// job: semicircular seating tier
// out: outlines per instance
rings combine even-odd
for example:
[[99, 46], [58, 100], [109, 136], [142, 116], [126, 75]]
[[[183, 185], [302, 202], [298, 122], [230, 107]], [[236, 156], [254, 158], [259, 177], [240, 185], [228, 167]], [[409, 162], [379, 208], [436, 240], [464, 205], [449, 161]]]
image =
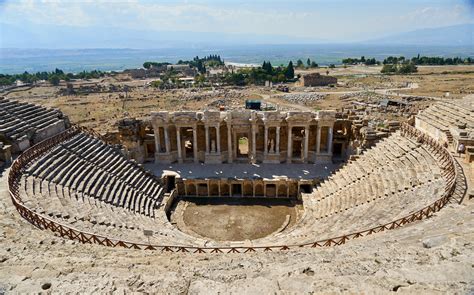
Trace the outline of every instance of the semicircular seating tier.
[[430, 136], [441, 142], [445, 142], [451, 146], [455, 151], [460, 143], [462, 143], [466, 146], [474, 146], [474, 99], [470, 98], [464, 98], [466, 99], [454, 100], [441, 100], [437, 101], [426, 109], [415, 116], [415, 124], [418, 129], [426, 133]]
[[[208, 246], [229, 246], [232, 242], [219, 242], [200, 239], [181, 232], [168, 221], [164, 208], [164, 190], [159, 181], [136, 164], [126, 159], [119, 150], [86, 133], [77, 131], [47, 150], [45, 154], [40, 155], [23, 167], [20, 176], [19, 195], [24, 205], [37, 213], [81, 231], [124, 241], [157, 245]], [[382, 141], [355, 160], [347, 164], [310, 193], [303, 195], [305, 211], [296, 225], [281, 232], [261, 239], [245, 242], [246, 245], [258, 246], [277, 245], [295, 245], [343, 235], [363, 230], [398, 219], [421, 209], [439, 199], [444, 192], [447, 181], [443, 176], [448, 164], [431, 145], [417, 142], [417, 138], [397, 132]], [[150, 237], [144, 237], [144, 229], [155, 233]]]
[[0, 140], [12, 145], [14, 153], [26, 150], [32, 145], [61, 132], [68, 128], [70, 124], [68, 118], [57, 109], [52, 109], [37, 105], [10, 100], [0, 97]]
[[264, 239], [258, 242], [269, 243], [282, 239], [296, 243], [305, 243], [347, 235], [388, 223], [411, 214], [431, 204], [443, 196], [447, 182], [443, 175], [446, 167], [441, 155], [437, 154], [429, 145], [419, 143], [396, 132], [379, 143], [356, 160], [349, 163], [330, 177], [310, 193], [302, 193], [303, 201], [306, 211], [297, 225], [272, 237]]

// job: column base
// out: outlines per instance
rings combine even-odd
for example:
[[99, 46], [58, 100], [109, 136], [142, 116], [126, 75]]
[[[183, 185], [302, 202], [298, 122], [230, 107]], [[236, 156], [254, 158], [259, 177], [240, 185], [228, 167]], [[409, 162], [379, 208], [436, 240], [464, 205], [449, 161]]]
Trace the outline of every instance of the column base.
[[205, 154], [205, 164], [221, 164], [222, 162], [222, 157], [220, 153], [211, 153], [209, 154]]
[[170, 164], [174, 161], [173, 156], [169, 153], [155, 153], [155, 164]]
[[317, 163], [326, 162], [332, 162], [332, 154], [325, 153], [323, 154], [316, 154], [315, 158], [315, 162]]
[[270, 154], [266, 154], [264, 157], [263, 163], [275, 164], [279, 164], [280, 162], [280, 154], [274, 153]]

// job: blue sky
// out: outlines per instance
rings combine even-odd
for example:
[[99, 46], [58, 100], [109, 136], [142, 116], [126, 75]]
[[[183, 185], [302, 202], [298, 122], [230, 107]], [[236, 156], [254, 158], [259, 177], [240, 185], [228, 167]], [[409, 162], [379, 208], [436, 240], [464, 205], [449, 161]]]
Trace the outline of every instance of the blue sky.
[[92, 29], [102, 27], [107, 27], [137, 30], [204, 32], [269, 35], [281, 35], [327, 41], [358, 41], [423, 28], [428, 28], [470, 23], [474, 22], [474, 0], [364, 0], [360, 1], [348, 0], [323, 0], [305, 1], [301, 0], [225, 1], [208, 0], [194, 1], [131, 1], [72, 0], [42, 1], [22, 0], [10, 1], [0, 0], [0, 23], [11, 25], [33, 30], [37, 25], [51, 25], [87, 28]]

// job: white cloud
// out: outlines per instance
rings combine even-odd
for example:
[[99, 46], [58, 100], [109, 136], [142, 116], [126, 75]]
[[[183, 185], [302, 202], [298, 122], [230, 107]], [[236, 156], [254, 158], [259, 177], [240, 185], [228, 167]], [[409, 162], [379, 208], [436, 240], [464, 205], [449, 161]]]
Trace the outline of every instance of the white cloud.
[[[102, 26], [151, 30], [263, 34], [278, 34], [304, 37], [330, 39], [348, 39], [376, 33], [389, 32], [470, 22], [472, 18], [464, 4], [422, 7], [418, 5], [411, 10], [412, 2], [399, 4], [400, 9], [386, 8], [376, 0], [369, 0], [363, 5], [350, 1], [338, 1], [338, 7], [334, 8], [334, 2], [328, 1], [306, 2], [302, 1], [288, 2], [283, 1], [269, 2], [242, 2], [234, 1], [222, 3], [199, 1], [167, 1], [163, 2], [130, 0], [21, 0], [4, 2], [0, 7], [0, 18], [2, 22], [20, 25], [25, 22], [71, 26]], [[397, 7], [399, 2], [393, 2], [392, 6]], [[327, 8], [330, 3], [333, 8]]]
[[412, 12], [405, 15], [400, 16], [400, 20], [412, 26], [424, 27], [428, 26], [439, 26], [459, 24], [465, 23], [473, 21], [472, 17], [466, 7], [458, 4], [448, 8], [444, 7], [438, 7], [430, 6], [417, 9]]

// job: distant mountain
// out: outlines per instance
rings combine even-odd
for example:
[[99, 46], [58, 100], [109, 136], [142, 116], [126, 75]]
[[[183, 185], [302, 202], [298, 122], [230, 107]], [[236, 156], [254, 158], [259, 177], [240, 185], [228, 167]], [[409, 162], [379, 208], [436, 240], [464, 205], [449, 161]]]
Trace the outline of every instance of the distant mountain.
[[390, 44], [397, 45], [418, 45], [441, 46], [469, 46], [474, 47], [474, 24], [464, 24], [452, 26], [423, 29], [407, 32], [369, 40], [363, 43], [371, 44], [386, 45]]
[[169, 31], [165, 31], [146, 29], [141, 30], [107, 27], [96, 28], [49, 25], [36, 25], [28, 23], [19, 27], [8, 24], [0, 23], [0, 48], [39, 48], [66, 49], [89, 48], [124, 48], [147, 49], [186, 47], [197, 47], [205, 45], [213, 45], [217, 46], [228, 45], [257, 44], [282, 44], [295, 43], [304, 44], [321, 42], [321, 40], [282, 35], [238, 34], [207, 32]]

